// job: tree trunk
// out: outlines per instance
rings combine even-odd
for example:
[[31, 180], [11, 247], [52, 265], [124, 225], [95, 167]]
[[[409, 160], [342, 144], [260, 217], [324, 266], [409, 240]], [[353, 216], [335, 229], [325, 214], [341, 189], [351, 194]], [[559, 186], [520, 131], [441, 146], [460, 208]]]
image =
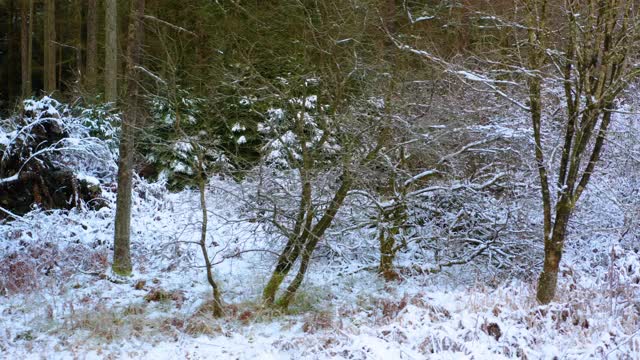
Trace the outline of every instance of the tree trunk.
[[276, 293], [282, 283], [292, 268], [299, 255], [301, 246], [300, 245], [300, 236], [294, 236], [289, 238], [284, 250], [279, 257], [275, 269], [263, 291], [263, 302], [267, 305], [272, 305], [275, 300]]
[[96, 94], [97, 72], [97, 31], [98, 25], [97, 10], [97, 0], [87, 0], [86, 25], [86, 61], [85, 84], [86, 89], [92, 94]]
[[117, 33], [117, 0], [104, 0], [105, 10], [105, 67], [104, 71], [105, 91], [105, 101], [113, 103], [117, 101], [118, 50]]
[[132, 270], [130, 251], [130, 230], [133, 162], [135, 134], [135, 129], [141, 115], [139, 100], [140, 94], [138, 83], [138, 72], [137, 67], [141, 62], [141, 51], [143, 32], [143, 19], [145, 4], [145, 0], [134, 0], [131, 5], [131, 11], [128, 37], [127, 58], [127, 101], [123, 118], [122, 131], [119, 150], [118, 173], [118, 189], [116, 203], [115, 233], [113, 269], [114, 273], [124, 276], [130, 275]]
[[21, 0], [21, 81], [22, 97], [26, 98], [30, 96], [32, 91], [31, 79], [32, 73], [31, 67], [32, 61], [32, 26], [33, 0]]
[[311, 260], [311, 256], [317, 244], [317, 240], [313, 239], [309, 239], [309, 241], [306, 245], [303, 253], [298, 272], [295, 277], [282, 296], [278, 301], [277, 305], [283, 309], [287, 309], [293, 299], [303, 280]]
[[563, 247], [566, 236], [566, 231], [572, 211], [572, 206], [569, 200], [565, 194], [561, 199], [556, 210], [556, 219], [554, 223], [553, 231], [550, 238], [545, 240], [544, 250], [545, 254], [543, 269], [538, 281], [537, 294], [538, 301], [542, 304], [547, 304], [552, 301], [555, 296], [557, 285], [559, 267], [562, 255]]
[[199, 185], [200, 201], [202, 216], [200, 246], [205, 262], [207, 279], [212, 289], [213, 301], [212, 312], [215, 317], [221, 317], [223, 314], [223, 310], [221, 296], [219, 288], [213, 277], [212, 266], [208, 253], [206, 243], [208, 218], [206, 202], [206, 177], [203, 168], [204, 166], [202, 157], [201, 155], [199, 160], [200, 174]]
[[303, 188], [301, 194], [300, 206], [292, 234], [289, 236], [288, 241], [279, 258], [273, 273], [263, 291], [263, 302], [268, 305], [274, 304], [276, 293], [283, 281], [289, 273], [299, 256], [303, 246], [310, 234], [313, 219], [312, 198], [312, 186], [309, 177], [309, 171], [311, 167], [310, 157], [305, 147], [302, 154], [305, 158], [303, 166], [300, 170], [303, 183]]
[[393, 262], [395, 257], [395, 240], [394, 229], [381, 229], [379, 236], [380, 246], [380, 253], [379, 274], [387, 281], [393, 281], [398, 279], [399, 277], [394, 268]]
[[8, 17], [8, 24], [10, 28], [6, 37], [6, 55], [7, 61], [5, 65], [7, 74], [5, 92], [8, 98], [13, 98], [19, 92], [18, 87], [18, 82], [16, 78], [18, 68], [20, 67], [20, 56], [17, 51], [20, 34], [17, 25], [17, 12], [15, 0], [13, 0], [8, 2], [8, 9], [7, 13]]
[[46, 94], [52, 94], [56, 89], [56, 46], [55, 42], [56, 40], [55, 17], [55, 0], [45, 0], [44, 21], [44, 41], [43, 45], [44, 49], [44, 90]]
[[75, 36], [75, 69], [77, 78], [79, 81], [83, 79], [84, 70], [83, 65], [83, 29], [82, 14], [83, 4], [86, 0], [75, 0], [73, 4], [73, 18], [77, 21], [77, 25]]
[[[319, 241], [322, 237], [333, 221], [338, 211], [342, 206], [351, 187], [352, 181], [351, 177], [346, 168], [342, 175], [343, 181], [340, 187], [336, 192], [328, 208], [322, 217], [314, 227], [310, 234], [302, 252], [302, 257], [299, 270], [294, 279], [276, 304], [286, 310], [294, 298], [303, 280], [310, 263], [311, 257], [316, 248]], [[349, 166], [347, 161], [345, 166]]]

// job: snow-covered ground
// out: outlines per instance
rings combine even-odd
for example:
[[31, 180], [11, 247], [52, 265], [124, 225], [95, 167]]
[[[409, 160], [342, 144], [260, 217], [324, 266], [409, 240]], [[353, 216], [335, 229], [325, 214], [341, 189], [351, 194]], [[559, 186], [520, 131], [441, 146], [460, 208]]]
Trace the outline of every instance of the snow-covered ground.
[[214, 319], [201, 309], [211, 297], [197, 246], [189, 242], [199, 237], [198, 198], [194, 192], [169, 193], [158, 185], [139, 183], [135, 193], [132, 249], [136, 271], [130, 279], [120, 280], [109, 273], [114, 209], [104, 208], [98, 211], [45, 212], [35, 211], [20, 220], [0, 226], [0, 280], [3, 292], [0, 303], [0, 359], [121, 359], [125, 358], [168, 359], [498, 359], [518, 358], [535, 359], [640, 358], [640, 350], [637, 254], [630, 255], [613, 242], [586, 256], [570, 248], [565, 259], [557, 303], [542, 307], [535, 302], [534, 278], [507, 281], [474, 275], [470, 267], [452, 268], [439, 274], [413, 276], [394, 283], [385, 283], [361, 264], [341, 263], [320, 258], [316, 260], [295, 303], [286, 315], [260, 307], [260, 293], [275, 259], [273, 252], [261, 251], [269, 240], [260, 225], [242, 220], [243, 215], [233, 183], [213, 179], [208, 194], [210, 213], [210, 239], [215, 242], [215, 275], [223, 290], [227, 315], [222, 319]]

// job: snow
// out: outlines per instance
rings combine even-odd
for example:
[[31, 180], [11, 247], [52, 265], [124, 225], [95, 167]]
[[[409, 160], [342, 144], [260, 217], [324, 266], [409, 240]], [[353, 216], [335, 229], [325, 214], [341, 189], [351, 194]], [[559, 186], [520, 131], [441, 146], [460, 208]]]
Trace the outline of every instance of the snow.
[[175, 160], [171, 162], [170, 166], [171, 170], [177, 173], [183, 173], [189, 175], [193, 175], [193, 169], [182, 161]]
[[239, 102], [239, 104], [244, 106], [248, 106], [254, 103], [255, 101], [256, 100], [248, 97], [242, 97]]
[[193, 146], [190, 142], [182, 141], [178, 141], [173, 144], [173, 150], [181, 154], [187, 154], [191, 153], [194, 149], [193, 150]]
[[[198, 192], [188, 189], [171, 194], [161, 181], [153, 184], [136, 177], [132, 202], [132, 242], [134, 273], [130, 279], [118, 279], [109, 272], [115, 210], [114, 184], [83, 166], [77, 178], [102, 187], [108, 206], [96, 211], [85, 208], [43, 211], [37, 208], [13, 222], [0, 222], [0, 358], [103, 359], [413, 359], [564, 359], [637, 358], [640, 353], [640, 252], [637, 241], [640, 235], [638, 194], [637, 135], [623, 126], [638, 126], [632, 114], [622, 114], [613, 125], [614, 135], [607, 155], [627, 159], [620, 168], [607, 161], [581, 201], [569, 230], [556, 301], [548, 305], [538, 305], [535, 298], [536, 276], [541, 265], [530, 260], [541, 253], [539, 203], [526, 197], [487, 197], [484, 189], [513, 174], [500, 170], [474, 169], [474, 179], [432, 183], [443, 167], [465, 153], [491, 145], [490, 149], [508, 155], [529, 156], [500, 142], [505, 139], [525, 143], [530, 134], [510, 123], [520, 121], [504, 114], [487, 124], [464, 128], [471, 133], [491, 136], [455, 142], [452, 153], [440, 152], [433, 162], [443, 166], [402, 175], [400, 185], [429, 184], [404, 194], [422, 206], [410, 217], [424, 216], [419, 229], [402, 229], [409, 248], [398, 255], [397, 264], [410, 271], [418, 258], [422, 273], [401, 273], [401, 281], [386, 283], [376, 274], [378, 228], [371, 223], [370, 204], [359, 199], [370, 194], [353, 191], [332, 228], [323, 239], [291, 312], [281, 314], [261, 306], [260, 295], [283, 241], [247, 204], [252, 203], [258, 180], [249, 176], [241, 181], [212, 177], [206, 189], [209, 231], [208, 241], [216, 279], [221, 287], [228, 315], [219, 320], [197, 312], [211, 297], [198, 244], [201, 223]], [[299, 140], [294, 132], [277, 122], [286, 122], [287, 112], [272, 107], [258, 129], [269, 141], [264, 150], [268, 160], [283, 161], [291, 154], [295, 159]], [[283, 170], [263, 179], [276, 184], [267, 197], [294, 200], [299, 192], [299, 173], [283, 166]], [[462, 240], [474, 246], [454, 248], [456, 259], [465, 259], [486, 250], [490, 255], [480, 261], [458, 266], [443, 266], [451, 254], [442, 253], [439, 262], [424, 254], [431, 245]], [[149, 303], [144, 297], [155, 288], [176, 292], [176, 299]], [[538, 193], [538, 189], [524, 178], [508, 191]], [[176, 140], [174, 150], [189, 158], [195, 143]], [[429, 126], [425, 138], [435, 138], [438, 131], [459, 131], [435, 124]], [[193, 171], [183, 161], [175, 161], [172, 170], [189, 174]], [[317, 98], [295, 101], [309, 110], [318, 108]], [[378, 199], [378, 207], [394, 207], [398, 199]], [[337, 181], [329, 171], [318, 174], [323, 182]], [[299, 113], [312, 128], [316, 121], [307, 111]], [[312, 147], [321, 130], [313, 129], [308, 146]], [[383, 109], [384, 101], [372, 97], [370, 105]], [[433, 239], [429, 246], [417, 246], [418, 239]], [[339, 145], [327, 141], [325, 149], [339, 151]], [[240, 124], [233, 124], [234, 134], [245, 130]], [[464, 232], [462, 239], [453, 238], [458, 227]], [[524, 276], [512, 264], [522, 261]], [[26, 105], [50, 111], [36, 102]], [[520, 227], [506, 227], [510, 218]], [[513, 261], [507, 265], [494, 265], [505, 259]], [[67, 144], [83, 145], [77, 138]], [[492, 225], [483, 229], [482, 220]], [[4, 139], [16, 137], [5, 132]], [[238, 145], [247, 140], [240, 135]], [[466, 191], [469, 197], [456, 196]]]
[[0, 130], [0, 146], [6, 147], [7, 146], [11, 143], [11, 141], [15, 136], [16, 135], [15, 131], [9, 132], [4, 132], [1, 128]]
[[239, 123], [235, 123], [232, 128], [231, 131], [235, 133], [237, 132], [241, 132], [246, 130], [246, 127], [242, 125]]
[[267, 110], [267, 114], [270, 121], [280, 121], [284, 119], [285, 115], [285, 113], [283, 109], [277, 108], [272, 108]]
[[318, 99], [317, 95], [312, 95], [305, 98], [304, 103], [305, 108], [309, 110], [315, 109], [317, 105]]
[[81, 173], [77, 173], [76, 176], [78, 179], [78, 180], [87, 182], [88, 184], [95, 185], [100, 185], [100, 182], [96, 177], [88, 175]]
[[[245, 322], [233, 316], [220, 320], [208, 319], [212, 334], [189, 334], [170, 323], [189, 323], [200, 305], [210, 296], [196, 247], [187, 243], [198, 237], [198, 194], [187, 190], [172, 195], [157, 185], [138, 182], [135, 190], [132, 240], [135, 268], [133, 279], [120, 284], [98, 277], [79, 273], [64, 275], [67, 265], [88, 272], [105, 270], [105, 265], [81, 261], [82, 257], [68, 257], [61, 260], [52, 276], [37, 277], [42, 282], [34, 292], [5, 296], [0, 304], [0, 347], [8, 358], [38, 358], [67, 359], [82, 354], [82, 358], [163, 359], [253, 358], [268, 359], [468, 359], [551, 358], [555, 356], [568, 359], [634, 356], [640, 344], [635, 335], [633, 307], [614, 310], [618, 320], [613, 321], [608, 293], [609, 280], [584, 273], [561, 278], [558, 302], [545, 306], [536, 306], [533, 282], [516, 280], [493, 287], [482, 280], [467, 282], [463, 279], [478, 276], [456, 271], [405, 278], [402, 283], [386, 284], [372, 272], [354, 270], [353, 265], [319, 261], [313, 265], [303, 292], [313, 303], [311, 313], [274, 316], [262, 315]], [[113, 209], [104, 208], [100, 211], [62, 212], [34, 212], [25, 217], [25, 225], [0, 225], [0, 236], [20, 232], [16, 240], [4, 242], [0, 250], [0, 260], [25, 246], [36, 246], [49, 239], [55, 239], [60, 253], [76, 254], [75, 246], [97, 254], [108, 254], [113, 230]], [[210, 235], [221, 252], [214, 261], [218, 262], [225, 252], [264, 247], [269, 236], [259, 227], [234, 221], [244, 216], [234, 194], [244, 186], [216, 178], [208, 185]], [[272, 255], [248, 254], [235, 258], [229, 258], [215, 266], [215, 275], [223, 286], [225, 302], [242, 307], [257, 301], [273, 260]], [[183, 291], [184, 303], [146, 303], [142, 298], [153, 287]], [[325, 314], [330, 319], [328, 327], [305, 332], [305, 324], [313, 322], [313, 313]], [[499, 340], [482, 329], [494, 323], [502, 330]], [[640, 269], [632, 273], [619, 272], [617, 282], [624, 283]], [[142, 315], [121, 315], [130, 307], [142, 308]], [[137, 280], [147, 280], [144, 290], [132, 289]], [[110, 322], [111, 310], [123, 318], [121, 322]], [[571, 264], [581, 255], [570, 251], [567, 263]], [[562, 321], [556, 316], [567, 309], [570, 320]], [[622, 262], [619, 269], [624, 271], [633, 263]], [[109, 326], [93, 328], [106, 320]], [[362, 235], [354, 233], [350, 243]], [[616, 247], [621, 256], [626, 250]]]
[[18, 180], [19, 174], [15, 174], [11, 176], [8, 176], [10, 177], [0, 179], [0, 184], [5, 183], [13, 182], [17, 180]]

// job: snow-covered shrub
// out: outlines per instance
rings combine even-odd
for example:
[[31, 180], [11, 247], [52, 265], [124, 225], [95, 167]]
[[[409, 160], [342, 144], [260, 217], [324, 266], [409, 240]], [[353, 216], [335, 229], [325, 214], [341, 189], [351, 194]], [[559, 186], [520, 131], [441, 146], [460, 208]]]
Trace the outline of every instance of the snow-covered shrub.
[[119, 135], [121, 123], [121, 114], [116, 111], [111, 104], [96, 104], [81, 110], [81, 116], [78, 118], [82, 119], [82, 124], [89, 132], [90, 136], [95, 137], [104, 141], [114, 156], [117, 157], [118, 155]]
[[67, 285], [72, 278], [80, 273], [98, 274], [104, 271], [108, 265], [109, 242], [104, 234], [96, 233], [105, 220], [100, 212], [95, 212], [87, 217], [87, 213], [81, 211], [68, 213], [63, 211], [56, 210], [47, 214], [40, 211], [35, 211], [8, 225], [0, 225], [0, 286], [0, 294], [11, 294], [38, 291], [47, 286]]
[[1, 213], [3, 218], [13, 211], [19, 215], [29, 212], [33, 203], [46, 209], [57, 208], [71, 208], [96, 198], [100, 193], [100, 181], [111, 181], [115, 176], [115, 159], [106, 141], [91, 135], [95, 130], [87, 126], [87, 121], [83, 116], [83, 109], [74, 109], [46, 96], [40, 99], [29, 99], [24, 101], [24, 108], [20, 114], [7, 119], [0, 124], [0, 191], [0, 207], [9, 210]]
[[146, 175], [165, 181], [170, 188], [176, 190], [194, 184], [198, 170], [202, 166], [204, 171], [208, 176], [226, 172], [232, 168], [229, 158], [225, 152], [221, 150], [221, 143], [220, 138], [216, 133], [214, 121], [208, 120], [205, 109], [205, 100], [194, 96], [186, 89], [178, 88], [175, 97], [151, 96], [149, 100], [151, 119], [149, 126], [141, 133], [141, 143], [140, 147], [149, 167], [154, 170], [145, 171]]

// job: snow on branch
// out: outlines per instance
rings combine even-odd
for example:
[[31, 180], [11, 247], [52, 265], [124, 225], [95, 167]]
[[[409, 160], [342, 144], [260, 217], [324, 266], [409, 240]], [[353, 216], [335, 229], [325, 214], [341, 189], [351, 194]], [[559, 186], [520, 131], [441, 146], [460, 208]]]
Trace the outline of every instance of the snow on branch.
[[410, 185], [413, 183], [426, 177], [429, 177], [435, 175], [441, 174], [441, 172], [436, 170], [431, 169], [422, 172], [412, 177], [404, 182], [405, 187]]
[[448, 62], [441, 58], [423, 50], [416, 49], [401, 42], [389, 35], [398, 49], [410, 52], [425, 58], [434, 63], [442, 67], [445, 72], [454, 75], [466, 84], [470, 82], [476, 82], [481, 84], [490, 89], [490, 91], [515, 105], [521, 109], [528, 112], [531, 111], [530, 107], [509, 95], [496, 86], [496, 84], [517, 85], [517, 83], [493, 79], [468, 69], [463, 69]]
[[493, 138], [485, 139], [469, 143], [469, 144], [465, 145], [458, 150], [450, 154], [443, 156], [438, 162], [438, 164], [442, 164], [459, 155], [467, 151], [468, 151], [477, 146], [487, 144], [495, 141], [498, 140], [498, 136]]
[[[16, 220], [27, 222], [24, 218], [2, 207], [0, 207], [0, 211], [8, 215]], [[1, 184], [1, 180], [0, 182]]]
[[195, 33], [184, 28], [168, 22], [151, 15], [144, 15], [144, 18], [150, 20], [154, 21], [174, 29], [180, 32], [184, 32], [189, 34], [193, 36], [198, 36]]
[[507, 173], [499, 173], [495, 175], [495, 176], [483, 183], [457, 183], [450, 186], [433, 186], [421, 189], [408, 193], [406, 197], [415, 196], [420, 196], [432, 192], [441, 190], [448, 191], [468, 190], [477, 191], [481, 191], [494, 184], [499, 180], [507, 176]]

